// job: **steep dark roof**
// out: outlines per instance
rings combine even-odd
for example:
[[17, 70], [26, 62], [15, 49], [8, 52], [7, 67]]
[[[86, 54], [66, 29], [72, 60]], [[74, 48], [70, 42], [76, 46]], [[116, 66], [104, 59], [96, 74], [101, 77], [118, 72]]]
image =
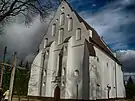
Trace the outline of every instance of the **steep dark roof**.
[[120, 63], [117, 58], [113, 55], [111, 49], [108, 49], [110, 48], [106, 46], [106, 45], [102, 40], [98, 34], [94, 29], [95, 28], [93, 28], [84, 20], [83, 20], [75, 10], [73, 10], [69, 3], [67, 1], [63, 1], [66, 2], [68, 4], [71, 9], [76, 15], [79, 21], [84, 23], [85, 27], [90, 30], [92, 30], [92, 36], [91, 40], [101, 49], [103, 50], [101, 51], [103, 51], [113, 58], [113, 60], [115, 60], [119, 65]]
[[64, 43], [67, 43], [71, 37], [72, 36], [68, 37], [64, 40], [63, 44]]

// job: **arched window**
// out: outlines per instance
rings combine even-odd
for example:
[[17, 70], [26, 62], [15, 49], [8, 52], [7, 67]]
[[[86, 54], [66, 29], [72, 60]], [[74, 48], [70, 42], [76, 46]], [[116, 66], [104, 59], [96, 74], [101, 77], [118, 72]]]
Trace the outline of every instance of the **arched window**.
[[73, 19], [72, 18], [68, 18], [68, 31], [71, 31], [73, 27]]
[[58, 19], [56, 19], [56, 24], [58, 21]]
[[76, 31], [76, 40], [80, 40], [81, 38], [81, 29], [79, 27]]
[[74, 72], [74, 76], [78, 77], [79, 75], [79, 70], [75, 70]]
[[43, 75], [46, 76], [46, 71], [45, 69]]
[[52, 27], [52, 36], [55, 36], [56, 30], [56, 24], [53, 24]]
[[61, 44], [63, 42], [64, 30], [62, 27], [59, 31], [58, 38], [58, 44]]
[[60, 26], [63, 25], [64, 25], [65, 19], [65, 14], [63, 12], [60, 16]]
[[62, 74], [64, 77], [66, 70], [65, 72], [65, 68], [63, 68], [62, 70]]
[[43, 82], [43, 86], [45, 86], [45, 84], [47, 83]]
[[64, 46], [64, 51], [67, 51], [67, 46]]
[[47, 50], [46, 53], [46, 55], [49, 55], [49, 50]]
[[70, 14], [67, 14], [67, 18], [71, 17], [70, 16]]
[[108, 63], [106, 63], [106, 64], [108, 68]]
[[44, 47], [45, 49], [48, 42], [48, 38], [45, 38], [44, 43]]
[[65, 86], [65, 82], [63, 81], [61, 85], [61, 86]]
[[97, 56], [97, 62], [99, 62], [99, 58]]

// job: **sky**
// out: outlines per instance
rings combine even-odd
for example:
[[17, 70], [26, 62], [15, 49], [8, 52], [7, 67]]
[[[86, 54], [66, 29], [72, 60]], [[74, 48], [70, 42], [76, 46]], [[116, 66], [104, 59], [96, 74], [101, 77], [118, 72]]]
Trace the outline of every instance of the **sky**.
[[[135, 44], [135, 0], [67, 0], [71, 5], [73, 9], [77, 11], [81, 17], [97, 31], [100, 36], [103, 36], [104, 41], [105, 41], [112, 50], [118, 54], [118, 58], [121, 62], [123, 64], [124, 72], [135, 72]], [[30, 27], [26, 27], [22, 21], [22, 20], [24, 20], [19, 17], [15, 18], [15, 19], [14, 23], [8, 25], [5, 29], [5, 34], [1, 36], [0, 37], [0, 57], [2, 57], [2, 53], [4, 48], [4, 46], [8, 46], [8, 50], [11, 54], [15, 51], [19, 52], [18, 53], [18, 56], [22, 58], [28, 59], [28, 60], [33, 58], [33, 54], [36, 54], [36, 52], [43, 36], [46, 31], [48, 25], [52, 18], [54, 13], [50, 13], [52, 14], [46, 18], [45, 22], [40, 22], [39, 17], [38, 15]]]
[[104, 40], [111, 49], [115, 52], [117, 52], [118, 58], [121, 62], [123, 64], [124, 72], [135, 72], [135, 30], [135, 0], [85, 0], [85, 3], [84, 0], [68, 0], [72, 6], [86, 22], [96, 30], [100, 36], [102, 36]]

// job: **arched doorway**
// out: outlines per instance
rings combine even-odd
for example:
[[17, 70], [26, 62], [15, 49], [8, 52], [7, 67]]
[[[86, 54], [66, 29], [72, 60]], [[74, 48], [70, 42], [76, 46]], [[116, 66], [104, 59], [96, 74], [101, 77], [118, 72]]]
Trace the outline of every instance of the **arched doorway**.
[[54, 91], [54, 101], [59, 101], [60, 99], [60, 87], [57, 85]]

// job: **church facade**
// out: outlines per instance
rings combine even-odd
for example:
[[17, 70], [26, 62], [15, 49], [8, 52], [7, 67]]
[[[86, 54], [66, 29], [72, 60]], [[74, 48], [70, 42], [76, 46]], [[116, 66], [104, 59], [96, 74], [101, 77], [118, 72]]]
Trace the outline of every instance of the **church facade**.
[[76, 99], [93, 100], [97, 99], [120, 98], [125, 98], [125, 91], [123, 79], [123, 74], [121, 64], [111, 50], [100, 37], [95, 30], [82, 19], [71, 7], [67, 2], [63, 0], [57, 10], [55, 15], [53, 19], [49, 25], [48, 30], [42, 41], [39, 48], [40, 50], [35, 58], [31, 67], [31, 74], [28, 87], [28, 96], [33, 96], [54, 97], [55, 88], [58, 87], [60, 88], [60, 99]]

